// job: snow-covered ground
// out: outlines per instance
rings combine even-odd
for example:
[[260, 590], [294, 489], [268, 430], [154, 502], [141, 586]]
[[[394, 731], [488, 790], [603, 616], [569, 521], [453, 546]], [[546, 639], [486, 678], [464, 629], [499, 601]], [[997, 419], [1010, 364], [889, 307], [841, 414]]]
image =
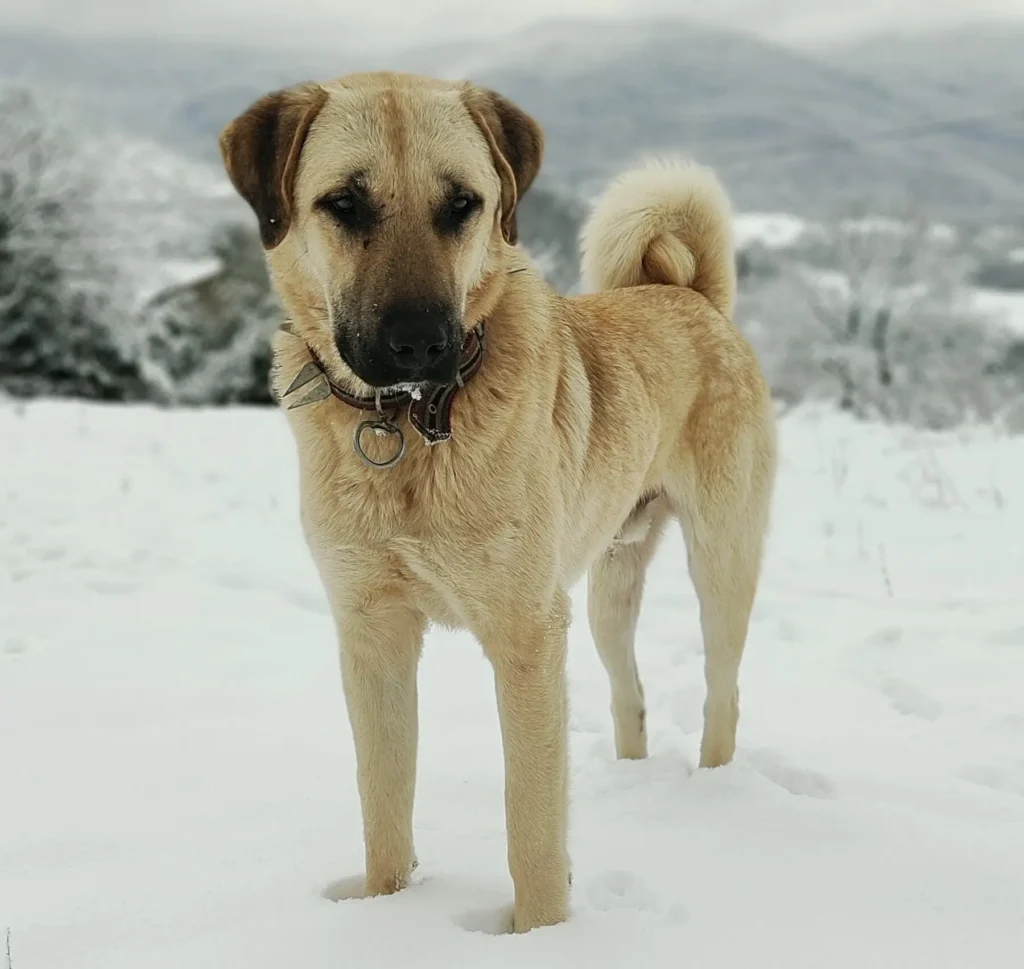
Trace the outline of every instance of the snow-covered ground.
[[327, 609], [296, 521], [295, 460], [283, 419], [270, 411], [179, 412], [41, 402], [19, 410], [8, 402], [0, 407], [0, 929], [10, 926], [13, 969], [361, 969], [365, 967], [692, 967], [816, 969], [1016, 969], [1024, 961], [1024, 444], [988, 434], [924, 436], [805, 411], [785, 417], [774, 530], [743, 672], [740, 747], [735, 764], [713, 772], [695, 771], [703, 693], [697, 614], [680, 539], [673, 533], [652, 570], [638, 643], [648, 697], [652, 757], [641, 763], [615, 762], [605, 679], [590, 643], [580, 589], [571, 646], [573, 902], [570, 922], [520, 938], [491, 934], [512, 894], [505, 859], [501, 759], [491, 676], [480, 651], [465, 635], [430, 634], [421, 674], [422, 735], [416, 825], [420, 867], [414, 887], [394, 898], [335, 903], [320, 894], [335, 880], [359, 874], [362, 850], [352, 751]]
[[1024, 336], [1024, 293], [1016, 291], [1003, 291], [979, 289], [970, 294], [970, 306], [974, 311], [1006, 326], [1015, 332]]
[[804, 220], [796, 216], [780, 213], [739, 212], [733, 216], [734, 243], [739, 251], [756, 243], [771, 249], [784, 249], [795, 245], [803, 236], [814, 228]]

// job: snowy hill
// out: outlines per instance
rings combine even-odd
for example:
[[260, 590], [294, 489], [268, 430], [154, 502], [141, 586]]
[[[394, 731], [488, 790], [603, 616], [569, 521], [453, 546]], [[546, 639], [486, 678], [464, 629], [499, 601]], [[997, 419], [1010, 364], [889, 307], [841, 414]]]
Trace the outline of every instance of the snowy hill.
[[753, 966], [816, 969], [1008, 967], [1024, 963], [1024, 711], [1024, 609], [1021, 604], [1024, 444], [991, 434], [921, 435], [799, 410], [781, 422], [782, 463], [773, 533], [743, 671], [739, 752], [735, 765], [710, 773], [695, 772], [703, 692], [697, 613], [680, 540], [673, 532], [652, 569], [638, 640], [648, 699], [652, 757], [641, 763], [614, 762], [606, 683], [586, 629], [584, 591], [577, 589], [571, 638], [572, 852], [575, 880], [570, 923], [521, 938], [491, 936], [512, 893], [505, 862], [501, 759], [492, 677], [478, 647], [465, 636], [431, 632], [421, 672], [421, 748], [416, 826], [421, 866], [414, 886], [396, 898], [335, 904], [320, 895], [329, 884], [358, 872], [363, 859], [352, 755], [328, 608], [298, 531], [294, 448], [280, 414], [256, 410], [182, 411], [44, 403], [0, 406], [0, 784], [0, 930], [9, 925], [16, 969], [143, 969], [380, 966], [604, 967]]

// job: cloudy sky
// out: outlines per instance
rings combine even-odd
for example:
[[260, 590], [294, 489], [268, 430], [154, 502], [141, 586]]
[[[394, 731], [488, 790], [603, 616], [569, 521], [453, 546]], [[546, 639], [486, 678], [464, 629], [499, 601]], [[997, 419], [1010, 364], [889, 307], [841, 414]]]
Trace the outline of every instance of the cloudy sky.
[[310, 44], [346, 48], [353, 43], [402, 44], [419, 40], [445, 40], [472, 34], [493, 35], [551, 17], [597, 16], [632, 19], [640, 6], [646, 16], [677, 15], [750, 31], [787, 43], [823, 43], [889, 30], [920, 31], [986, 19], [1012, 19], [1024, 25], [1024, 0], [364, 0], [358, 4], [348, 0], [1, 0], [0, 23], [5, 26], [42, 27], [93, 34], [155, 34], [179, 38]]

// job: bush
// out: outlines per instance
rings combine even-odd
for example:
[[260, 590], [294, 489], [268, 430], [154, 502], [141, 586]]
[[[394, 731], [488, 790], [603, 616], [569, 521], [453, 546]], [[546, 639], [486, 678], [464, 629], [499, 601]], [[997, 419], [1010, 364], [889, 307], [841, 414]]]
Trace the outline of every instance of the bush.
[[1017, 291], [1024, 290], [1024, 260], [1013, 261], [1009, 260], [983, 262], [972, 275], [972, 282], [977, 286], [982, 288], [1009, 291]]
[[284, 317], [271, 287], [258, 234], [247, 226], [229, 225], [217, 230], [211, 242], [212, 269], [199, 278], [162, 292], [142, 311], [147, 365], [173, 402], [193, 404], [271, 403], [268, 382], [270, 359], [270, 337]]
[[0, 85], [0, 388], [18, 397], [48, 394], [109, 400], [141, 398], [148, 393], [139, 366], [115, 335], [124, 318], [123, 306], [111, 282], [114, 270], [104, 264], [90, 236], [93, 214], [94, 185], [89, 177], [86, 155], [75, 132], [27, 91]]
[[831, 229], [831, 272], [797, 264], [777, 279], [740, 294], [740, 315], [761, 358], [775, 396], [792, 403], [807, 398], [827, 398], [859, 418], [903, 422], [927, 428], [943, 428], [974, 420], [991, 420], [1004, 417], [1023, 392], [1020, 376], [1010, 367], [1012, 338], [1004, 328], [962, 310], [958, 297], [965, 278], [964, 261], [949, 239], [934, 236], [921, 222], [841, 222]]

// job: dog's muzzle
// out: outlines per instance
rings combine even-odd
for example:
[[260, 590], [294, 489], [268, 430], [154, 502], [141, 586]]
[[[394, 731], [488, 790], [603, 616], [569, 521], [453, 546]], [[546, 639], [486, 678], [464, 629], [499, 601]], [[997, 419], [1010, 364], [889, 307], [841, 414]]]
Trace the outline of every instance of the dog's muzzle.
[[445, 385], [453, 382], [458, 371], [462, 343], [460, 322], [453, 308], [445, 304], [415, 300], [395, 302], [385, 307], [369, 334], [353, 345], [348, 334], [339, 334], [338, 348], [346, 362], [363, 381], [371, 386], [385, 388], [414, 385]]

